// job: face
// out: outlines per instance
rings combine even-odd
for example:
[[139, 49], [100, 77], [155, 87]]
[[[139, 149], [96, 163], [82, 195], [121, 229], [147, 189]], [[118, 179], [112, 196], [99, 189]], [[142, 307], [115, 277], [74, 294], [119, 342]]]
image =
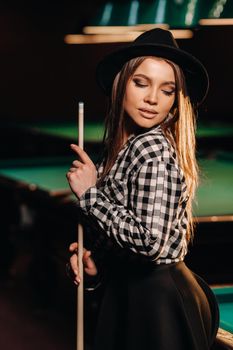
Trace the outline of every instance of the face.
[[126, 87], [126, 91], [124, 101], [124, 109], [134, 126], [145, 128], [150, 128], [159, 124], [166, 118], [174, 103], [175, 99], [175, 76], [172, 67], [164, 60], [154, 57], [148, 57], [138, 67], [128, 81]]

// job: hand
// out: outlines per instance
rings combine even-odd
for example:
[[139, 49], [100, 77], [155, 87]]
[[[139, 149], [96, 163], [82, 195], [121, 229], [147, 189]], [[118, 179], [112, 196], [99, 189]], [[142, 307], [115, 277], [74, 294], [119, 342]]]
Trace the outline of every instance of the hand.
[[71, 145], [71, 149], [79, 156], [80, 160], [75, 160], [72, 164], [72, 166], [69, 171], [66, 175], [71, 189], [77, 197], [81, 197], [83, 193], [85, 193], [87, 189], [95, 185], [96, 185], [97, 177], [97, 173], [96, 168], [94, 164], [85, 151], [82, 150], [79, 146], [72, 144]]
[[[71, 257], [70, 260], [70, 265], [74, 274], [75, 278], [74, 282], [77, 284], [81, 283], [80, 282], [80, 277], [78, 265], [78, 256], [77, 252], [78, 248], [78, 243], [75, 242], [70, 245], [69, 250], [74, 253]], [[84, 271], [90, 276], [96, 276], [98, 272], [98, 271], [95, 264], [93, 259], [91, 257], [91, 252], [87, 250], [84, 247], [83, 259]]]

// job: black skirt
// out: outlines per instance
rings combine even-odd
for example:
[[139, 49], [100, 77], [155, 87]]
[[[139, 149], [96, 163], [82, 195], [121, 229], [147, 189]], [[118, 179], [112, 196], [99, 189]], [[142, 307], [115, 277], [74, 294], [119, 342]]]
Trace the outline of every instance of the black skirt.
[[217, 303], [213, 293], [206, 283], [198, 276], [191, 272], [183, 262], [165, 265], [143, 264], [128, 261], [124, 263], [118, 263], [110, 266], [108, 278], [99, 314], [95, 338], [94, 350], [202, 350], [210, 349], [216, 335], [219, 323], [219, 315]]

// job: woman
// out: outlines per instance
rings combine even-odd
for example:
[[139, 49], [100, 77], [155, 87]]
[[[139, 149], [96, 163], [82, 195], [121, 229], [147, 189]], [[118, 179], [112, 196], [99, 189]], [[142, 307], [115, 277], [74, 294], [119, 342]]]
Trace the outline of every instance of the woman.
[[[169, 31], [158, 29], [154, 29], [144, 33], [129, 45], [107, 56], [99, 64], [97, 71], [97, 80], [104, 91], [110, 98], [110, 104], [106, 122], [105, 153], [103, 161], [96, 172], [96, 168], [86, 153], [75, 145], [70, 145], [79, 157], [73, 164], [67, 175], [71, 189], [77, 195], [79, 208], [95, 227], [96, 242], [92, 252], [86, 250], [83, 257], [86, 274], [97, 278], [101, 272], [104, 285], [104, 292], [99, 314], [94, 348], [104, 350], [122, 349], [197, 350], [210, 349], [215, 338], [218, 326], [218, 308], [212, 292], [202, 279], [194, 274], [186, 267], [184, 260], [193, 231], [192, 220], [192, 204], [198, 179], [198, 172], [195, 155], [195, 121], [194, 110], [205, 98], [208, 88], [208, 75], [202, 64], [191, 55], [180, 49]], [[76, 276], [76, 283], [80, 282], [77, 263], [77, 243], [73, 243], [69, 248], [73, 254], [70, 260], [72, 269]]]

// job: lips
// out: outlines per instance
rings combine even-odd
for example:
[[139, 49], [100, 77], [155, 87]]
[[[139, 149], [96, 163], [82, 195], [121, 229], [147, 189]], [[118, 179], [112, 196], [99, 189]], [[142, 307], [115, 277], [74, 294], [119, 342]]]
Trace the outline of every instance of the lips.
[[145, 117], [153, 117], [159, 113], [153, 110], [140, 108], [139, 110], [140, 114], [144, 116]]

